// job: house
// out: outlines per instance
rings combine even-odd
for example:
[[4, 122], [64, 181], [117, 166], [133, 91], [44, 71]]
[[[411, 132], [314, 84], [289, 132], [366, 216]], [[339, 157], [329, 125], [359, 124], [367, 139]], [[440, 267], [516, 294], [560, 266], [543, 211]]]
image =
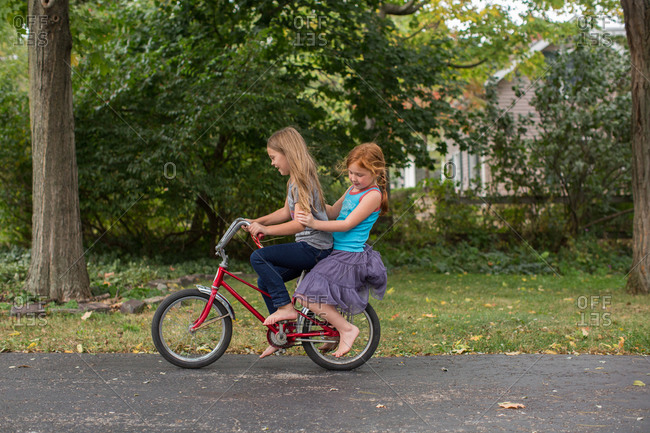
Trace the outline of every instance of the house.
[[[461, 151], [457, 146], [450, 144], [448, 148], [448, 152], [445, 156], [441, 179], [450, 179], [457, 183], [457, 189], [460, 191], [472, 189], [476, 186], [483, 188], [492, 184], [492, 177], [487, 157], [473, 154], [468, 151]], [[535, 109], [531, 104], [535, 91], [535, 83], [526, 77], [521, 77], [518, 83], [525, 91], [522, 95], [518, 96], [513, 89], [514, 83], [511, 78], [511, 74], [517, 68], [517, 62], [513, 62], [508, 68], [501, 70], [494, 74], [493, 78], [495, 82], [499, 107], [510, 113], [516, 118], [520, 115], [525, 115], [533, 113], [533, 119], [538, 120]], [[585, 43], [599, 43], [611, 36], [625, 36], [624, 24], [609, 22], [603, 30], [595, 30], [583, 34], [586, 38]], [[539, 40], [531, 45], [530, 49], [531, 53], [541, 52], [547, 58], [552, 56], [560, 47], [545, 40]], [[501, 196], [509, 194], [503, 187], [497, 186], [496, 190]], [[623, 51], [624, 48], [612, 42], [612, 47], [618, 51]], [[535, 130], [529, 130], [527, 135], [531, 137], [535, 135]]]
[[[486, 156], [479, 156], [466, 151], [461, 151], [458, 146], [450, 142], [446, 156], [439, 155], [440, 164], [433, 170], [417, 167], [412, 163], [401, 169], [393, 169], [391, 174], [390, 181], [391, 188], [407, 188], [415, 186], [424, 179], [433, 177], [452, 180], [457, 183], [457, 188], [461, 191], [471, 189], [477, 186], [482, 188], [492, 183], [492, 176]], [[495, 73], [492, 77], [496, 83], [499, 106], [516, 117], [532, 113], [535, 119], [535, 110], [531, 103], [534, 96], [535, 82], [531, 82], [528, 78], [522, 77], [519, 83], [527, 91], [522, 95], [518, 97], [513, 89], [514, 84], [510, 74], [516, 70], [519, 62], [513, 62], [510, 66]], [[586, 43], [597, 43], [607, 40], [611, 41], [610, 36], [625, 36], [624, 24], [608, 21], [603, 23], [603, 30], [593, 30], [588, 33], [584, 33]], [[561, 47], [545, 40], [538, 40], [530, 46], [530, 54], [540, 52], [548, 58]], [[497, 192], [503, 195], [509, 194], [502, 188], [497, 188]], [[614, 48], [620, 51], [624, 49], [613, 42]], [[534, 131], [529, 131], [529, 136], [534, 136]], [[434, 148], [429, 150], [434, 153]]]

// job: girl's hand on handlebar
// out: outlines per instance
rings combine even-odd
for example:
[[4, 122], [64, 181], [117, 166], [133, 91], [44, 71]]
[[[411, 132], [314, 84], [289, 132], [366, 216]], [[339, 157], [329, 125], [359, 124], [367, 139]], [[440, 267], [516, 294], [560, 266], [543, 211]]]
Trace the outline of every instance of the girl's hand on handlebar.
[[299, 211], [295, 213], [295, 220], [299, 221], [301, 224], [307, 227], [312, 227], [313, 221], [314, 223], [314, 218], [310, 211], [308, 214], [307, 212]]
[[247, 231], [253, 235], [254, 237], [258, 237], [260, 233], [261, 234], [266, 235], [268, 230], [266, 226], [260, 224], [255, 222], [253, 222], [248, 226]]

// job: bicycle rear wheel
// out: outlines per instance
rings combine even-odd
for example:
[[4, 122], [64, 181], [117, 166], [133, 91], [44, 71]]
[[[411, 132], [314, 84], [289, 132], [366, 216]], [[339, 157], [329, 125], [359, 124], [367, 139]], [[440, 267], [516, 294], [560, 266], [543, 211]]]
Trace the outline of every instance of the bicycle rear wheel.
[[187, 289], [173, 294], [166, 298], [157, 309], [152, 322], [152, 336], [154, 344], [159, 353], [169, 362], [182, 368], [199, 368], [209, 365], [223, 355], [229, 345], [232, 335], [232, 320], [224, 306], [218, 301], [214, 302], [210, 311], [204, 322], [205, 326], [194, 331], [189, 329], [200, 316], [209, 299], [209, 295], [202, 293], [195, 289]]
[[[309, 358], [320, 366], [330, 370], [351, 370], [362, 365], [371, 358], [378, 346], [380, 338], [380, 325], [378, 317], [372, 306], [369, 303], [364, 311], [356, 315], [349, 315], [342, 313], [346, 320], [359, 328], [360, 332], [351, 349], [347, 354], [339, 358], [333, 357], [336, 347], [331, 350], [326, 350], [327, 346], [336, 346], [337, 340], [332, 344], [326, 339], [322, 337], [311, 337], [308, 341], [303, 340], [302, 344]], [[299, 332], [314, 332], [323, 328], [304, 318]], [[314, 313], [310, 311], [307, 316], [314, 318]]]

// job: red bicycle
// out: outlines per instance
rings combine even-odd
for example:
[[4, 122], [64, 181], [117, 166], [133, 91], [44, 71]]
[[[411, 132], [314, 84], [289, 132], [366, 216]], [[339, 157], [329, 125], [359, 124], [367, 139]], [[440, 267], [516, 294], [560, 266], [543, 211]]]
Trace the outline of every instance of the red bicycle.
[[[218, 291], [222, 287], [263, 323], [265, 317], [223, 280], [225, 276], [232, 277], [266, 296], [270, 295], [228, 271], [228, 257], [225, 252], [225, 247], [241, 227], [249, 224], [244, 218], [238, 218], [230, 226], [217, 245], [216, 255], [223, 257], [211, 287], [197, 285], [197, 289], [186, 289], [170, 295], [157, 308], [152, 323], [152, 336], [154, 344], [160, 354], [169, 362], [182, 368], [201, 368], [214, 362], [224, 354], [231, 340], [235, 313], [230, 302]], [[342, 313], [347, 320], [359, 327], [360, 333], [350, 351], [339, 359], [331, 355], [339, 342], [339, 334], [337, 330], [305, 307], [298, 309], [298, 316], [296, 321], [283, 321], [267, 326], [267, 340], [275, 347], [284, 349], [301, 343], [308, 356], [321, 367], [332, 370], [350, 370], [358, 367], [371, 358], [379, 344], [380, 326], [378, 316], [369, 303], [364, 312], [356, 315]], [[254, 238], [255, 243], [261, 248], [259, 240]]]

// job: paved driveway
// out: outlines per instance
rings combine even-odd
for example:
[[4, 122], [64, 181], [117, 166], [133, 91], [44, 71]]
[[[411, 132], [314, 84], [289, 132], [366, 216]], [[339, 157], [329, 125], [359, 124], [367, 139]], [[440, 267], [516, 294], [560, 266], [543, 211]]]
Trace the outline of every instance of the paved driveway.
[[[298, 432], [650, 432], [650, 358], [638, 356], [498, 355], [473, 355], [400, 358], [374, 358], [366, 365], [352, 372], [332, 372], [321, 369], [304, 356], [274, 356], [263, 360], [251, 355], [226, 355], [210, 366], [200, 370], [183, 370], [169, 364], [158, 355], [128, 354], [38, 354], [0, 353], [0, 432], [152, 432], [175, 431], [200, 432]], [[501, 409], [497, 404], [506, 401], [524, 404], [524, 409]], [[649, 386], [633, 386], [635, 379], [644, 382]]]

